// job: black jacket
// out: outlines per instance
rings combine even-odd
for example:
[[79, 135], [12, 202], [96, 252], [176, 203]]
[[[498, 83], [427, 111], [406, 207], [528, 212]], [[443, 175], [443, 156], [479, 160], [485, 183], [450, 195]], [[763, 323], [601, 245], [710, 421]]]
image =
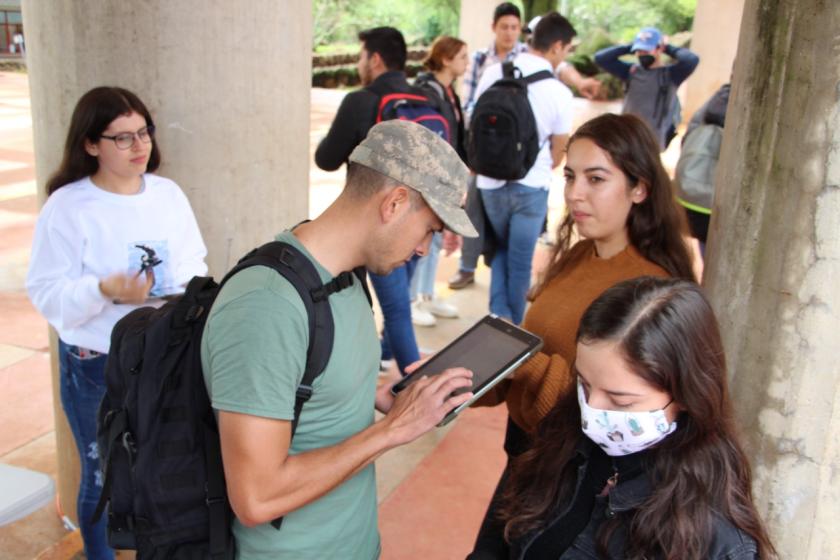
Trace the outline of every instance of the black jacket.
[[[583, 531], [579, 533], [570, 547], [560, 554], [552, 556], [552, 560], [603, 560], [597, 553], [596, 542], [598, 530], [603, 522], [619, 514], [632, 511], [639, 507], [653, 490], [648, 475], [643, 474], [622, 482], [619, 476], [619, 484], [605, 497], [596, 497], [596, 503], [589, 521]], [[501, 522], [495, 535], [487, 535], [476, 543], [476, 549], [468, 558], [472, 560], [508, 559], [525, 560], [538, 560], [532, 555], [528, 555], [529, 547], [545, 532], [566, 515], [569, 506], [565, 503], [553, 512], [547, 525], [526, 535], [509, 545], [503, 539]], [[713, 539], [706, 558], [710, 560], [758, 560], [757, 546], [753, 539], [736, 528], [722, 516], [715, 514], [712, 527]], [[580, 488], [590, 462], [591, 453], [604, 453], [585, 437], [578, 449], [578, 459], [579, 463], [576, 489]], [[620, 525], [610, 539], [608, 549], [610, 560], [624, 558], [624, 548], [626, 536], [626, 526]]]
[[390, 71], [381, 75], [368, 86], [345, 95], [327, 135], [319, 144], [315, 154], [315, 162], [318, 167], [327, 171], [334, 171], [347, 161], [352, 151], [366, 136], [369, 130], [375, 123], [380, 96], [387, 93], [409, 92], [410, 88], [403, 71]]

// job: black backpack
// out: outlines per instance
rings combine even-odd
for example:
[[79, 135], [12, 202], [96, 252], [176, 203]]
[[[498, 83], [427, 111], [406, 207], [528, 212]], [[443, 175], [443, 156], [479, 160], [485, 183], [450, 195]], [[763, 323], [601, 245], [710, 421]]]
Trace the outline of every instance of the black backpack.
[[521, 77], [521, 71], [509, 61], [502, 64], [503, 77], [487, 89], [477, 100], [470, 122], [467, 145], [467, 156], [470, 167], [477, 173], [488, 177], [512, 181], [523, 178], [534, 164], [541, 148], [535, 118], [528, 97], [528, 85], [546, 79], [554, 78], [554, 74], [546, 69], [525, 77]]
[[[98, 520], [107, 505], [109, 545], [118, 549], [137, 549], [139, 559], [233, 559], [235, 550], [230, 531], [232, 513], [226, 494], [218, 429], [203, 378], [200, 353], [202, 333], [209, 311], [222, 286], [236, 273], [251, 266], [264, 265], [276, 270], [296, 288], [307, 310], [309, 321], [309, 342], [305, 372], [297, 390], [292, 431], [293, 436], [301, 410], [312, 393], [312, 383], [326, 366], [332, 350], [334, 327], [328, 296], [352, 285], [354, 274], [346, 271], [324, 285], [311, 261], [291, 244], [275, 241], [249, 252], [218, 284], [208, 277], [193, 277], [183, 296], [159, 308], [149, 307], [137, 308], [115, 324], [105, 373], [106, 391], [98, 413], [97, 437], [104, 475], [104, 485], [94, 520]], [[279, 529], [282, 518], [272, 522]]]

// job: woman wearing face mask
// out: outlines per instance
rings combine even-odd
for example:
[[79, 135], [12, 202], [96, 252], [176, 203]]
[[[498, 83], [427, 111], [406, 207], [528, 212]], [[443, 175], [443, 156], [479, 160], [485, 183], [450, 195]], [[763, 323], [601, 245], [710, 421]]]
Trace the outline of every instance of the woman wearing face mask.
[[147, 108], [134, 93], [118, 87], [97, 87], [81, 97], [73, 113], [60, 166], [46, 184], [48, 198], [38, 217], [26, 285], [32, 302], [59, 334], [60, 397], [77, 446], [81, 463], [81, 483], [77, 503], [77, 514], [88, 560], [111, 559], [115, 556], [106, 541], [105, 516], [96, 525], [90, 521], [100, 494], [102, 483], [96, 439], [96, 412], [105, 390], [104, 371], [112, 328], [117, 321], [141, 304], [163, 305], [163, 297], [181, 292], [191, 276], [206, 274], [205, 247], [188, 200], [175, 182], [152, 174], [160, 165], [160, 153], [154, 135], [155, 126]]
[[[669, 178], [661, 163], [657, 143], [648, 127], [637, 116], [606, 114], [584, 123], [570, 138], [564, 167], [566, 216], [559, 227], [556, 243], [545, 276], [531, 293], [531, 303], [522, 326], [544, 338], [543, 349], [516, 372], [512, 379], [504, 381], [479, 401], [478, 405], [493, 405], [505, 400], [509, 415], [504, 447], [510, 459], [530, 448], [531, 437], [538, 423], [555, 405], [575, 391], [575, 377], [570, 369], [575, 357], [575, 334], [583, 312], [590, 303], [608, 288], [620, 281], [646, 275], [693, 280], [691, 258], [683, 237], [686, 230], [684, 212], [675, 202]], [[480, 540], [494, 514], [502, 484], [508, 474], [506, 469], [479, 533]], [[573, 245], [576, 232], [582, 239]]]
[[569, 392], [540, 424], [534, 447], [514, 461], [492, 531], [487, 531], [473, 558], [559, 559], [564, 560], [633, 558], [750, 560], [775, 557], [775, 552], [752, 500], [750, 466], [736, 435], [734, 416], [727, 391], [724, 354], [714, 313], [696, 284], [678, 280], [644, 277], [622, 282], [606, 291], [585, 312], [578, 331], [574, 390]]
[[[466, 43], [458, 38], [447, 36], [440, 36], [434, 41], [423, 64], [429, 71], [418, 74], [414, 85], [422, 90], [437, 103], [442, 116], [446, 119], [449, 126], [451, 144], [458, 153], [462, 160], [466, 162], [466, 153], [464, 145], [464, 120], [460, 100], [455, 91], [455, 81], [466, 72], [469, 59]], [[460, 247], [461, 238], [447, 230], [441, 233], [436, 233], [429, 248], [429, 253], [418, 261], [411, 283], [412, 321], [416, 326], [435, 326], [437, 317], [454, 318], [458, 316], [458, 309], [451, 304], [434, 298], [434, 283], [441, 248], [447, 256]]]

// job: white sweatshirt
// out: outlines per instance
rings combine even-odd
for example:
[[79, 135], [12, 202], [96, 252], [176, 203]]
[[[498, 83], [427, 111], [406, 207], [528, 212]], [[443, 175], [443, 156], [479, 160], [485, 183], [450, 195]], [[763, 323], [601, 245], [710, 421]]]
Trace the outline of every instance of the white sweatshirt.
[[[118, 195], [96, 187], [88, 177], [62, 187], [49, 196], [41, 211], [37, 222], [26, 285], [29, 296], [35, 306], [55, 329], [64, 342], [105, 353], [109, 351], [111, 329], [119, 319], [139, 306], [113, 303], [99, 291], [99, 281], [115, 273], [137, 273], [147, 252], [141, 246], [152, 249], [161, 263], [154, 267], [155, 280], [150, 298], [180, 292], [192, 276], [206, 274], [206, 249], [188, 199], [172, 180], [145, 173], [143, 191], [135, 195]], [[158, 299], [150, 303], [159, 306], [164, 302]]]

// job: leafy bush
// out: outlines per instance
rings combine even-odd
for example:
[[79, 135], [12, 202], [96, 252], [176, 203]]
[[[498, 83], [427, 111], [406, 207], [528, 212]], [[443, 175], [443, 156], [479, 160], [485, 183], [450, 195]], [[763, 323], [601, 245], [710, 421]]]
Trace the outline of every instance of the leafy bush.
[[409, 44], [421, 43], [428, 44], [439, 35], [457, 35], [460, 9], [460, 0], [419, 0], [395, 2], [390, 0], [313, 0], [313, 48], [339, 42], [355, 44], [358, 32], [364, 29], [379, 26], [392, 26], [400, 29]]

